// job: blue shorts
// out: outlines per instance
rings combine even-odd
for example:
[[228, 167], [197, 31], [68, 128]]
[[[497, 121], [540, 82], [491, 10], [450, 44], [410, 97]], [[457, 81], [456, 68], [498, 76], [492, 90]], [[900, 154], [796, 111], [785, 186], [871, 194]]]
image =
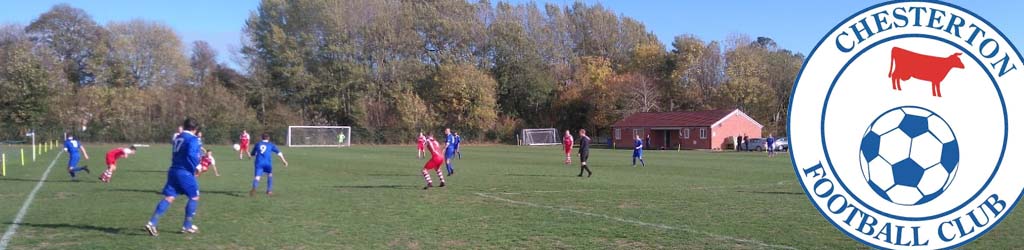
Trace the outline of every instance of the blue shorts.
[[68, 163], [68, 167], [70, 168], [75, 167], [77, 166], [79, 162], [81, 157], [78, 155], [70, 155], [70, 157]]
[[167, 180], [162, 192], [163, 196], [169, 196], [173, 197], [183, 193], [191, 199], [199, 196], [199, 187], [194, 174], [184, 169], [177, 168], [173, 168], [168, 171]]
[[455, 151], [455, 149], [453, 148], [446, 148], [445, 155], [445, 159], [449, 159], [454, 157]]
[[633, 156], [634, 157], [642, 157], [642, 151], [640, 150], [635, 150], [634, 149], [632, 157]]
[[268, 165], [256, 165], [254, 168], [254, 176], [259, 176], [263, 174], [263, 173], [272, 174], [272, 169], [273, 169], [272, 165], [266, 164]]

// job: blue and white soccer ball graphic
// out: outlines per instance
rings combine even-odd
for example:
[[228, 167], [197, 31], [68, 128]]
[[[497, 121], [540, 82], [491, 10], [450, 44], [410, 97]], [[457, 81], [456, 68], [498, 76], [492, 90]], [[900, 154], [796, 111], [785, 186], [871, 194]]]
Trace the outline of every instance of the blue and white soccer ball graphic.
[[942, 194], [951, 184], [957, 172], [960, 155], [957, 140], [948, 123], [938, 115], [927, 109], [906, 106], [887, 111], [873, 121], [863, 136], [860, 146], [860, 164], [865, 178], [872, 189], [884, 199], [899, 205], [917, 205], [927, 203]]

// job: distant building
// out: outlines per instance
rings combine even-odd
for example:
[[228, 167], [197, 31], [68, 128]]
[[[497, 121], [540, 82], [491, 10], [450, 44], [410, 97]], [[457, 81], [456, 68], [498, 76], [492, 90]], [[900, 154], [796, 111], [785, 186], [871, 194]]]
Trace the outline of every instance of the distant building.
[[613, 133], [613, 139], [616, 148], [632, 148], [634, 136], [638, 134], [646, 142], [647, 134], [651, 135], [649, 149], [674, 149], [678, 148], [687, 149], [729, 149], [732, 142], [732, 137], [745, 135], [751, 138], [760, 138], [763, 126], [743, 112], [738, 109], [723, 110], [700, 111], [694, 112], [663, 112], [635, 113], [612, 125]]

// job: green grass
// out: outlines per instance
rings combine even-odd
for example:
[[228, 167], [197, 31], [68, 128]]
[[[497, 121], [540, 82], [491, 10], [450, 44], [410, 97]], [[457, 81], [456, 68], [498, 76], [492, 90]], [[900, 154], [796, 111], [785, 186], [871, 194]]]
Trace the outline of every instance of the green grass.
[[[11, 249], [499, 249], [755, 249], [782, 247], [805, 249], [840, 249], [865, 248], [833, 228], [808, 201], [796, 180], [788, 156], [766, 159], [763, 154], [660, 151], [646, 151], [647, 168], [630, 168], [630, 150], [593, 150], [591, 161], [594, 177], [577, 178], [578, 165], [564, 166], [558, 147], [466, 146], [463, 160], [456, 160], [457, 175], [448, 178], [449, 187], [420, 190], [424, 184], [420, 171], [425, 160], [415, 159], [414, 146], [362, 146], [340, 149], [283, 149], [292, 166], [286, 169], [275, 160], [275, 197], [248, 197], [252, 168], [251, 160], [240, 161], [227, 146], [214, 146], [222, 177], [200, 176], [202, 199], [196, 221], [202, 232], [195, 235], [179, 235], [185, 197], [173, 204], [161, 222], [161, 236], [153, 238], [141, 229], [159, 199], [169, 160], [169, 148], [164, 145], [141, 149], [138, 155], [120, 161], [112, 183], [104, 184], [96, 180], [103, 163], [103, 152], [117, 145], [86, 145], [93, 157], [85, 162], [95, 171], [74, 183], [63, 169], [67, 155], [61, 155], [10, 244]], [[0, 224], [4, 231], [56, 152], [52, 151], [26, 167], [8, 165], [8, 176], [0, 178]], [[1019, 209], [994, 230], [967, 247], [977, 249], [1010, 249], [1024, 247], [1019, 237], [1024, 228]]]

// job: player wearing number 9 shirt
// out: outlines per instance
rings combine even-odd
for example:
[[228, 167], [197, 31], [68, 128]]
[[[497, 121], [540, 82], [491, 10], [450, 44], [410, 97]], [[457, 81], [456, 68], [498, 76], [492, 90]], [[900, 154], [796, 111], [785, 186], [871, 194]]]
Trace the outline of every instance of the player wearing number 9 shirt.
[[272, 194], [273, 181], [272, 154], [278, 155], [287, 168], [288, 163], [275, 144], [271, 143], [269, 134], [265, 133], [261, 137], [262, 140], [255, 145], [249, 155], [255, 157], [254, 166], [254, 178], [252, 184], [252, 188], [249, 194], [253, 196], [259, 184], [260, 178], [263, 173], [267, 173], [267, 186], [266, 193], [269, 197]]

